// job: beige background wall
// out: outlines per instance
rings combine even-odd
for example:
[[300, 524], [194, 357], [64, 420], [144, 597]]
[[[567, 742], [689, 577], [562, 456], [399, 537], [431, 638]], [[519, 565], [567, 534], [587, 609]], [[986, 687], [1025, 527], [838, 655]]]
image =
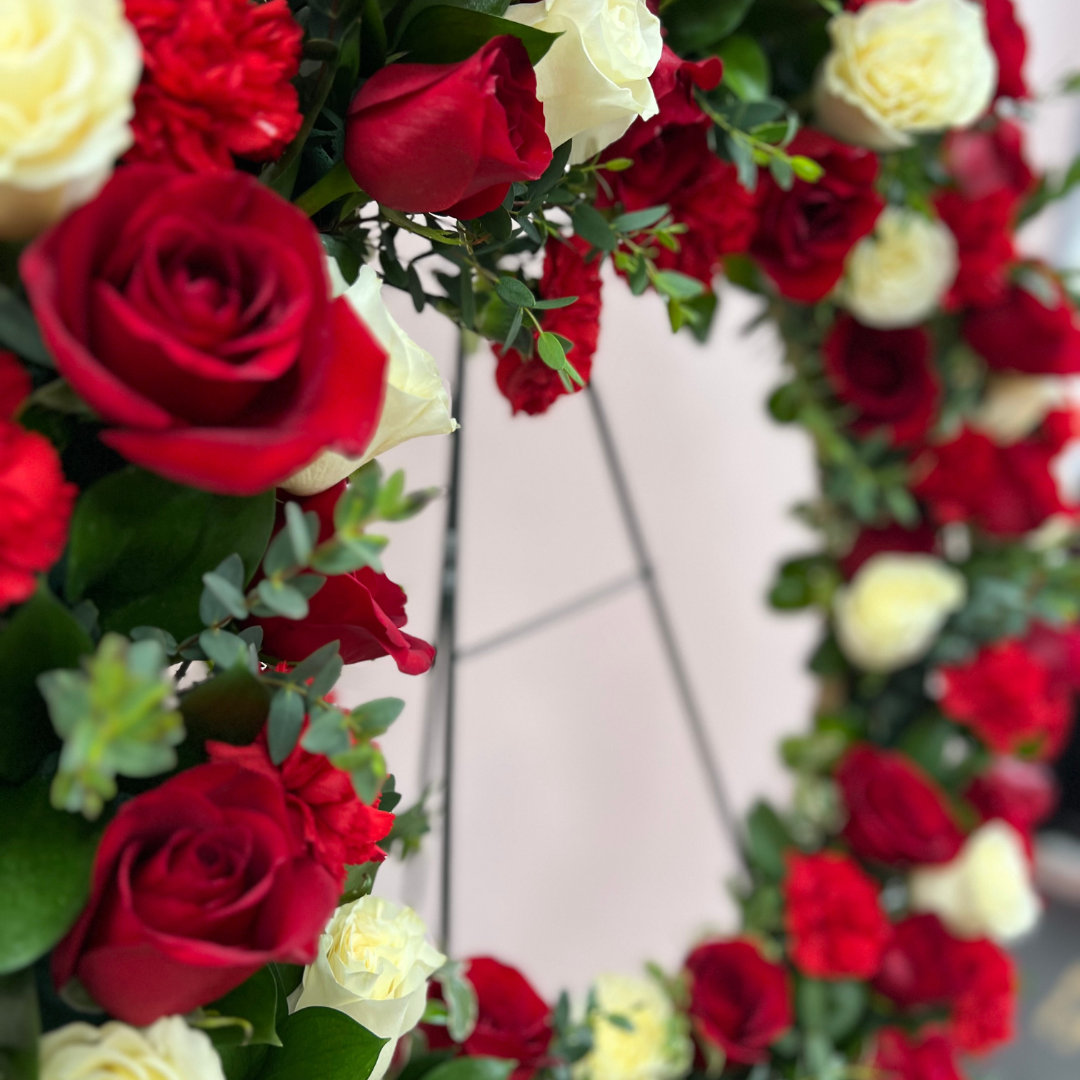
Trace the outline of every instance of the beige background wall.
[[[723, 883], [734, 870], [733, 854], [716, 824], [643, 596], [632, 589], [575, 618], [460, 667], [453, 946], [459, 956], [488, 951], [523, 967], [546, 995], [567, 987], [580, 994], [598, 971], [634, 971], [648, 958], [673, 967], [702, 928], [732, 926], [733, 911]], [[787, 509], [814, 489], [808, 444], [800, 433], [768, 422], [762, 404], [781, 372], [777, 343], [768, 328], [740, 334], [756, 311], [752, 299], [729, 290], [714, 338], [706, 349], [670, 332], [656, 297], [632, 300], [621, 281], [608, 279], [595, 382], [605, 400], [728, 786], [740, 809], [762, 794], [783, 798], [788, 786], [774, 754], [778, 737], [806, 725], [814, 689], [801, 667], [817, 633], [812, 619], [771, 615], [762, 601], [775, 563], [813, 543]], [[560, 400], [546, 417], [513, 419], [493, 383], [494, 361], [486, 352], [471, 359], [464, 413], [465, 463], [460, 635], [464, 647], [617, 576], [632, 566], [585, 399]], [[408, 708], [383, 744], [408, 804], [418, 791], [426, 679], [401, 677], [388, 659], [347, 671], [343, 697], [350, 703], [388, 694], [405, 697]], [[443, 507], [437, 504], [418, 519], [393, 529], [386, 568], [410, 593], [411, 631], [434, 635]], [[1034, 41], [1034, 70], [1041, 89], [1080, 64], [1080, 11], [1074, 0], [1019, 0]], [[437, 841], [433, 835], [415, 866], [383, 869], [378, 892], [411, 902], [435, 924], [437, 905]], [[1037, 161], [1056, 164], [1071, 158], [1080, 123], [1072, 102], [1039, 109], [1033, 148]], [[449, 439], [429, 439], [400, 447], [384, 463], [407, 468], [412, 486], [446, 483]], [[454, 338], [440, 317], [415, 315], [406, 296], [393, 295], [393, 309], [404, 326], [450, 370]], [[1068, 213], [1030, 239], [1039, 249], [1066, 250]]]

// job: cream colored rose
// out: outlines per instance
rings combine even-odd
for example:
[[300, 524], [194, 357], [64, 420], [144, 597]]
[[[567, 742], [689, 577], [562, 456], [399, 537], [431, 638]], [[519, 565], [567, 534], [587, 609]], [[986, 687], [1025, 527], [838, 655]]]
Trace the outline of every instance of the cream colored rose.
[[1000, 445], [1010, 445], [1024, 438], [1037, 428], [1049, 412], [1066, 405], [1067, 397], [1063, 380], [1054, 377], [1010, 373], [991, 376], [983, 400], [972, 419], [973, 426], [989, 436]]
[[72, 1023], [42, 1036], [40, 1044], [40, 1080], [224, 1080], [221, 1061], [207, 1035], [189, 1027], [182, 1018], [174, 1016], [160, 1019], [148, 1028], [138, 1029], [119, 1022], [109, 1022], [100, 1027], [82, 1023]]
[[427, 941], [425, 923], [413, 910], [373, 896], [367, 896], [339, 908], [320, 939], [316, 961], [306, 968], [296, 1010], [311, 1006], [326, 1006], [343, 1012], [379, 1037], [388, 1039], [368, 1080], [381, 1080], [390, 1065], [398, 1039], [417, 1025], [424, 1012], [429, 978], [447, 959]]
[[597, 1010], [591, 1017], [593, 1049], [574, 1067], [575, 1080], [672, 1080], [686, 1073], [692, 1059], [692, 1048], [685, 1024], [662, 989], [651, 981], [619, 975], [600, 975], [593, 984]]
[[913, 910], [936, 913], [954, 934], [967, 938], [988, 937], [1000, 943], [1007, 943], [1024, 935], [1034, 928], [1041, 914], [1041, 903], [1032, 885], [1032, 876], [1022, 837], [1012, 826], [1001, 820], [991, 820], [971, 834], [957, 858], [942, 866], [926, 866], [914, 870], [909, 879], [911, 903]]
[[834, 600], [835, 630], [840, 647], [850, 661], [868, 671], [887, 672], [899, 669], [917, 661], [927, 652], [949, 616], [962, 606], [966, 598], [966, 583], [963, 576], [936, 557], [923, 554], [889, 552], [875, 555], [860, 567], [851, 583], [838, 591]]
[[115, 161], [132, 143], [129, 120], [133, 115], [133, 96], [141, 74], [141, 46], [133, 28], [124, 17], [122, 0], [4, 0], [0, 26], [0, 239], [25, 239], [95, 195], [111, 173]]
[[984, 8], [977, 0], [875, 0], [854, 13], [839, 13], [827, 24], [832, 46], [819, 75], [815, 97], [817, 124], [844, 141], [884, 151], [911, 146], [915, 135], [971, 125], [988, 109], [997, 83], [997, 61], [988, 39]]
[[906, 208], [889, 206], [878, 216], [874, 233], [859, 242], [848, 257], [845, 278], [840, 288], [838, 298], [841, 304], [864, 325], [882, 329], [916, 326], [934, 312], [955, 278], [958, 267], [957, 245], [952, 233], [942, 222]]
[[432, 356], [410, 339], [392, 317], [382, 299], [380, 279], [369, 266], [362, 267], [355, 284], [347, 286], [335, 261], [328, 260], [335, 295], [344, 295], [357, 314], [388, 353], [386, 396], [376, 432], [362, 458], [348, 458], [328, 450], [281, 486], [284, 490], [298, 496], [313, 495], [333, 486], [365, 463], [404, 441], [421, 436], [451, 433], [458, 426], [451, 416], [450, 398]]
[[544, 107], [547, 134], [554, 148], [572, 138], [571, 163], [582, 163], [621, 137], [637, 117], [650, 118], [659, 110], [649, 79], [660, 61], [662, 46], [659, 19], [650, 12], [644, 0], [543, 0], [537, 3], [517, 3], [508, 9], [505, 17], [538, 29], [562, 35], [536, 67], [537, 95]]

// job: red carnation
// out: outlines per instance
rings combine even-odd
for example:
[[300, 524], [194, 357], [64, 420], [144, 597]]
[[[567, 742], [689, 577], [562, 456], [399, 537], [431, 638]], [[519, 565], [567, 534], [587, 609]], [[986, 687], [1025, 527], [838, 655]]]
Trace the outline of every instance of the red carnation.
[[1007, 952], [989, 940], [980, 939], [973, 941], [960, 941], [955, 946], [955, 961], [959, 991], [954, 999], [950, 1035], [957, 1046], [966, 1051], [974, 1053], [986, 1052], [1010, 1041], [1014, 1035], [1018, 977], [1015, 966]]
[[1012, 284], [996, 303], [969, 312], [963, 323], [963, 335], [968, 344], [983, 357], [992, 369], [1032, 374], [1065, 375], [1080, 373], [1080, 330], [1073, 305], [1057, 278], [1034, 267], [1026, 271], [1035, 276], [1031, 281], [1039, 290], [1038, 295], [1021, 284]]
[[395, 815], [378, 809], [378, 800], [370, 807], [358, 798], [348, 774], [335, 766], [323, 755], [309, 753], [298, 744], [279, 767], [271, 762], [265, 729], [253, 744], [238, 747], [219, 742], [207, 742], [206, 749], [212, 762], [232, 763], [280, 780], [286, 794], [286, 801], [296, 834], [301, 835], [318, 861], [343, 885], [347, 866], [384, 860], [386, 853], [376, 845], [390, 833]]
[[1030, 192], [1035, 183], [1035, 177], [1025, 157], [1023, 128], [1011, 121], [994, 119], [988, 127], [985, 123], [976, 128], [950, 131], [943, 142], [942, 149], [944, 165], [957, 188], [966, 198], [976, 200], [1001, 191], [1010, 192], [1019, 199]]
[[[466, 961], [465, 975], [477, 994], [478, 1014], [475, 1029], [460, 1047], [467, 1056], [490, 1057], [516, 1060], [517, 1066], [510, 1075], [510, 1080], [528, 1080], [549, 1062], [547, 1051], [553, 1035], [551, 1010], [519, 970], [490, 957], [476, 957]], [[445, 1026], [423, 1025], [431, 1049], [438, 1050], [456, 1047]], [[429, 986], [429, 997], [441, 1000], [441, 989], [435, 981]]]
[[837, 397], [856, 411], [852, 426], [856, 432], [865, 433], [882, 429], [894, 445], [913, 441], [925, 434], [935, 418], [940, 392], [940, 383], [932, 364], [932, 349], [929, 335], [920, 328], [882, 330], [865, 327], [850, 316], [841, 316], [834, 324], [822, 347], [825, 374]]
[[950, 1005], [959, 992], [958, 973], [955, 966], [957, 940], [950, 935], [936, 915], [920, 914], [911, 916], [894, 925], [873, 983], [875, 989], [900, 1008], [907, 1011], [924, 1007], [942, 1007]]
[[964, 796], [978, 811], [983, 820], [1000, 819], [1013, 826], [1022, 836], [1029, 838], [1035, 828], [1043, 822], [1054, 810], [1059, 794], [1056, 780], [1051, 770], [1042, 764], [1006, 756], [997, 758], [987, 771], [974, 779], [965, 791]]
[[52, 953], [53, 978], [60, 989], [75, 977], [104, 1010], [127, 1023], [143, 1026], [165, 1015], [186, 1013], [224, 995], [271, 961], [305, 965], [314, 959], [319, 936], [333, 912], [339, 895], [336, 879], [311, 854], [307, 842], [294, 829], [280, 778], [229, 764], [207, 764], [188, 769], [122, 805], [105, 830], [96, 854], [89, 901], [77, 923]]
[[1004, 447], [996, 445], [988, 436], [965, 427], [951, 442], [929, 448], [915, 463], [917, 478], [913, 491], [928, 504], [933, 516], [938, 523], [969, 522], [995, 536], [1016, 537], [1035, 529], [1054, 514], [1072, 512], [1062, 500], [1050, 465], [1071, 436], [1072, 418], [1067, 412], [1048, 413], [1040, 430], [1028, 438]]
[[861, 529], [849, 552], [840, 561], [840, 567], [845, 579], [850, 580], [864, 563], [877, 554], [885, 552], [933, 553], [937, 545], [937, 536], [933, 526], [923, 523], [910, 530], [896, 523], [884, 527]]
[[[575, 235], [569, 241], [551, 237], [546, 243], [544, 269], [538, 292], [541, 299], [553, 299], [571, 296], [579, 298], [567, 307], [542, 312], [541, 320], [544, 330], [564, 336], [575, 345], [567, 357], [587, 384], [590, 378], [593, 357], [598, 343], [601, 297], [600, 259], [586, 261], [585, 257], [592, 248], [588, 243]], [[558, 397], [566, 392], [558, 373], [546, 365], [536, 354], [531, 358], [524, 358], [518, 350], [495, 345], [493, 351], [498, 361], [496, 379], [499, 390], [511, 404], [514, 413], [523, 411], [531, 415], [544, 413]]]
[[790, 936], [790, 953], [793, 963], [806, 975], [817, 978], [869, 978], [877, 971], [883, 949], [889, 937], [889, 925], [880, 905], [878, 885], [854, 861], [839, 853], [827, 851], [812, 855], [796, 854], [791, 856], [784, 888], [786, 928]]
[[942, 1033], [932, 1031], [917, 1037], [910, 1036], [900, 1028], [883, 1028], [877, 1035], [872, 1064], [881, 1080], [964, 1080], [955, 1060], [953, 1045]]
[[1016, 255], [1013, 237], [1018, 200], [1015, 194], [1007, 190], [1000, 190], [977, 199], [968, 198], [958, 191], [944, 191], [935, 198], [934, 204], [940, 216], [956, 238], [959, 264], [957, 274], [946, 298], [946, 305], [950, 307], [985, 307], [1004, 299], [1009, 286], [1007, 272]]
[[824, 168], [824, 175], [816, 184], [796, 179], [790, 191], [784, 191], [768, 173], [759, 181], [759, 219], [750, 251], [786, 298], [809, 303], [823, 299], [840, 280], [847, 255], [857, 242], [872, 231], [884, 203], [874, 188], [879, 168], [878, 158], [869, 151], [849, 146], [811, 129], [802, 129], [788, 148], [790, 154], [810, 157]]
[[[340, 653], [345, 663], [350, 664], [391, 655], [403, 673], [415, 675], [430, 670], [436, 651], [429, 643], [401, 631], [407, 622], [406, 593], [386, 576], [367, 566], [353, 572], [329, 577], [322, 587], [309, 601], [309, 613], [302, 621], [281, 617], [255, 618], [250, 621], [263, 628], [263, 650], [276, 658], [293, 663], [301, 661], [322, 646], [336, 640], [340, 642]], [[334, 535], [334, 507], [348, 483], [344, 481], [316, 495], [296, 500], [305, 512], [317, 513], [320, 524], [318, 543]], [[285, 526], [283, 508], [279, 505], [276, 532]]]
[[286, 0], [272, 0], [256, 4], [246, 0], [126, 0], [126, 13], [142, 40], [145, 75], [135, 97], [134, 144], [127, 160], [174, 164], [188, 171], [232, 170], [234, 155], [256, 161], [277, 158], [299, 130], [303, 119], [299, 110], [297, 93], [290, 81], [298, 72], [303, 32], [290, 13]]
[[[0, 609], [27, 600], [37, 587], [37, 574], [47, 570], [61, 557], [66, 543], [69, 523], [78, 492], [74, 485], [66, 482], [56, 450], [45, 437], [0, 417]], [[21, 386], [14, 390], [17, 396], [23, 391]]]
[[408, 212], [444, 212], [460, 218], [476, 218], [499, 207], [513, 182], [540, 178], [553, 156], [545, 130], [543, 109], [536, 96], [536, 76], [523, 43], [514, 36], [500, 36], [489, 41], [465, 61], [447, 64], [393, 63], [381, 69], [365, 82], [349, 107], [346, 126], [345, 162], [359, 186], [382, 205]]
[[695, 1035], [699, 1040], [718, 1048], [734, 1063], [750, 1064], [768, 1061], [768, 1047], [791, 1027], [793, 1020], [791, 979], [784, 967], [765, 958], [754, 943], [744, 940], [707, 942], [697, 947], [687, 958], [684, 967], [689, 979], [690, 1002], [688, 1008]]
[[869, 744], [859, 744], [846, 753], [836, 772], [836, 779], [848, 812], [848, 818], [843, 834], [856, 854], [863, 858], [897, 866], [948, 862], [960, 851], [964, 837], [949, 808], [944, 794], [933, 781], [903, 754], [876, 748]]
[[1071, 726], [1072, 698], [1052, 686], [1049, 671], [1019, 641], [1011, 640], [984, 647], [969, 663], [942, 669], [945, 687], [941, 702], [942, 710], [951, 718], [970, 727], [985, 743], [998, 753], [1033, 751], [1044, 757], [1055, 754], [1065, 742]]

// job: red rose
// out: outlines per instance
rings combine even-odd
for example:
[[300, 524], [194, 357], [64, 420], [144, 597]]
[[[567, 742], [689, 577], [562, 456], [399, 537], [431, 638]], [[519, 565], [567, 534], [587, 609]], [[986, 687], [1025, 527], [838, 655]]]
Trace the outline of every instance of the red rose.
[[190, 171], [233, 170], [233, 155], [257, 161], [278, 157], [302, 126], [297, 93], [290, 80], [298, 73], [303, 32], [283, 0], [254, 4], [247, 0], [126, 0], [126, 14], [138, 33], [143, 46], [144, 76], [135, 98], [134, 145], [127, 160], [170, 163]]
[[723, 73], [723, 62], [717, 57], [710, 57], [698, 62], [683, 59], [665, 44], [660, 60], [649, 80], [660, 111], [651, 118], [635, 120], [625, 136], [613, 145], [621, 147], [626, 153], [612, 153], [610, 148], [604, 152], [604, 159], [622, 156], [632, 156], [633, 152], [656, 137], [666, 128], [673, 125], [695, 125], [709, 127], [713, 123], [702, 111], [695, 98], [695, 88], [707, 91], [719, 86]]
[[1047, 767], [1039, 763], [1024, 761], [1011, 757], [998, 757], [986, 772], [975, 778], [964, 792], [964, 796], [978, 811], [983, 820], [1001, 819], [1013, 826], [1023, 837], [1029, 838], [1035, 828], [1051, 815], [1056, 805], [1059, 793], [1055, 777]]
[[[552, 299], [570, 296], [579, 297], [571, 306], [542, 312], [541, 322], [545, 331], [560, 334], [573, 342], [574, 347], [567, 357], [587, 384], [590, 378], [593, 357], [598, 343], [601, 302], [600, 260], [586, 261], [585, 257], [592, 248], [588, 243], [575, 236], [568, 241], [552, 238], [546, 243], [544, 270], [538, 291], [541, 299]], [[525, 359], [518, 350], [495, 345], [493, 351], [497, 359], [496, 380], [499, 390], [511, 404], [514, 413], [523, 411], [531, 415], [544, 413], [557, 398], [566, 392], [558, 373], [549, 367], [536, 355]]]
[[[0, 610], [28, 599], [37, 588], [37, 574], [47, 570], [63, 555], [70, 519], [78, 492], [75, 486], [65, 481], [59, 458], [52, 444], [42, 436], [0, 417]], [[8, 386], [18, 394], [23, 388]]]
[[964, 1080], [955, 1060], [953, 1045], [942, 1033], [932, 1031], [917, 1038], [909, 1035], [901, 1029], [891, 1027], [880, 1030], [877, 1034], [872, 1064], [881, 1080]]
[[879, 903], [879, 889], [873, 879], [848, 857], [838, 853], [827, 851], [811, 855], [798, 853], [791, 856], [784, 888], [786, 929], [790, 937], [789, 951], [793, 964], [806, 975], [816, 978], [869, 978], [877, 971], [882, 952], [890, 934], [889, 925]]
[[1024, 131], [1017, 123], [1005, 120], [995, 120], [989, 128], [984, 124], [977, 128], [949, 131], [942, 146], [944, 164], [959, 191], [968, 199], [979, 199], [1000, 191], [1009, 191], [1019, 199], [1029, 193], [1034, 185], [1035, 178], [1024, 154]]
[[394, 63], [376, 72], [360, 89], [349, 108], [346, 127], [345, 162], [362, 190], [384, 205], [407, 212], [444, 212], [460, 218], [475, 218], [500, 206], [512, 182], [538, 179], [552, 159], [552, 148], [545, 132], [543, 108], [536, 97], [536, 77], [524, 45], [514, 36], [503, 36], [491, 40], [465, 61], [449, 64]]
[[[549, 1062], [547, 1051], [553, 1035], [550, 1008], [518, 970], [489, 957], [477, 957], [468, 960], [465, 975], [476, 992], [478, 1003], [477, 1023], [472, 1033], [461, 1046], [466, 1056], [489, 1057], [514, 1060], [518, 1063], [509, 1080], [528, 1080]], [[456, 1047], [445, 1026], [424, 1025], [430, 1048], [436, 1050]], [[437, 982], [431, 982], [428, 996], [441, 1000], [441, 992]]]
[[972, 1053], [983, 1053], [1013, 1040], [1017, 996], [1018, 976], [1013, 961], [1004, 950], [989, 940], [958, 941], [954, 951], [959, 991], [954, 1001], [950, 1035], [957, 1047]]
[[[353, 572], [330, 577], [309, 602], [309, 613], [302, 621], [282, 617], [254, 618], [250, 622], [263, 628], [263, 648], [266, 653], [290, 663], [298, 663], [324, 645], [336, 640], [340, 642], [340, 653], [346, 665], [391, 655], [403, 673], [417, 675], [429, 670], [435, 658], [435, 649], [425, 641], [402, 632], [401, 627], [407, 624], [406, 593], [386, 576], [367, 566]], [[343, 481], [329, 489], [312, 497], [293, 499], [307, 512], [316, 512], [320, 522], [318, 542], [326, 541], [334, 532], [333, 510], [348, 482]], [[276, 532], [284, 527], [283, 507], [279, 505]]]
[[834, 392], [841, 401], [852, 406], [856, 413], [851, 428], [862, 434], [881, 428], [893, 444], [912, 442], [925, 434], [935, 417], [940, 396], [940, 382], [932, 365], [932, 348], [929, 335], [920, 328], [882, 330], [870, 328], [845, 315], [837, 319], [821, 347], [825, 373]]
[[689, 978], [690, 1001], [688, 1011], [697, 1038], [722, 1050], [728, 1060], [741, 1065], [768, 1061], [768, 1046], [791, 1028], [793, 1022], [791, 978], [784, 967], [765, 958], [754, 944], [745, 940], [707, 942], [694, 949], [686, 960], [684, 968]]
[[836, 772], [836, 779], [849, 815], [843, 834], [858, 857], [897, 866], [947, 862], [956, 856], [963, 844], [964, 834], [952, 815], [943, 792], [917, 766], [901, 753], [879, 749], [869, 744], [859, 744], [846, 753]]
[[908, 917], [893, 926], [890, 938], [882, 955], [880, 966], [873, 982], [874, 988], [904, 1011], [923, 1007], [942, 1007], [950, 1005], [959, 992], [958, 973], [955, 966], [957, 940], [950, 935], [936, 915], [921, 914]]
[[267, 489], [312, 461], [327, 445], [359, 456], [371, 440], [381, 409], [386, 355], [343, 298], [331, 302], [321, 243], [308, 218], [254, 179], [242, 173], [188, 175], [154, 165], [120, 168], [99, 197], [40, 238], [23, 256], [21, 270], [32, 304], [61, 374], [110, 426], [100, 438], [130, 461], [178, 482], [225, 494], [248, 495]]
[[29, 374], [13, 353], [0, 349], [0, 419], [9, 419], [13, 418], [32, 391], [32, 384]]
[[915, 464], [917, 478], [912, 490], [928, 504], [934, 518], [941, 524], [959, 521], [969, 522], [991, 534], [1002, 537], [1017, 537], [1037, 528], [1053, 514], [1072, 512], [1062, 500], [1050, 465], [1070, 437], [1072, 420], [1068, 413], [1050, 413], [1038, 433], [1006, 447], [996, 445], [988, 436], [965, 427], [950, 443], [929, 448]]
[[273, 766], [264, 730], [253, 744], [239, 747], [219, 742], [206, 742], [206, 749], [212, 762], [232, 763], [268, 776], [283, 785], [294, 830], [307, 843], [309, 852], [333, 875], [340, 888], [344, 883], [347, 865], [384, 861], [386, 853], [376, 845], [390, 833], [395, 815], [378, 809], [378, 800], [370, 807], [360, 800], [347, 773], [336, 767], [324, 755], [307, 753], [298, 743], [280, 766]]
[[850, 551], [840, 561], [840, 567], [845, 579], [850, 580], [864, 563], [876, 554], [887, 552], [933, 553], [937, 546], [936, 530], [925, 522], [911, 530], [897, 524], [879, 528], [865, 528], [861, 529]]
[[74, 976], [108, 1013], [132, 1025], [146, 1025], [165, 1015], [186, 1013], [223, 995], [270, 961], [303, 964], [313, 961], [319, 936], [339, 899], [336, 880], [308, 851], [303, 838], [294, 831], [280, 780], [235, 765], [211, 764], [193, 767], [123, 805], [106, 829], [96, 855], [89, 902], [76, 924], [53, 952], [53, 978], [61, 988]]
[[847, 255], [855, 244], [872, 231], [884, 203], [873, 187], [879, 170], [878, 158], [869, 151], [845, 145], [817, 131], [802, 129], [788, 148], [790, 154], [808, 156], [823, 166], [825, 174], [816, 184], [796, 179], [790, 191], [784, 191], [768, 173], [759, 180], [759, 222], [750, 250], [784, 297], [803, 302], [815, 302], [825, 297], [840, 280]]
[[1045, 667], [1050, 677], [1052, 693], [1073, 694], [1080, 693], [1080, 625], [1055, 627], [1042, 623], [1033, 623], [1023, 641], [1024, 648]]
[[1044, 757], [1055, 754], [1066, 741], [1072, 723], [1072, 700], [1053, 686], [1047, 668], [1016, 640], [983, 647], [969, 663], [941, 669], [945, 685], [940, 707], [949, 717], [967, 726], [992, 749], [999, 753], [1009, 753], [1019, 750], [1034, 750]]
[[1007, 269], [1016, 256], [1013, 236], [1018, 198], [1009, 190], [1001, 190], [977, 199], [968, 198], [958, 191], [944, 191], [933, 200], [937, 211], [957, 241], [958, 271], [946, 298], [947, 307], [986, 307], [1004, 298], [1009, 287]]
[[1057, 279], [1040, 273], [1040, 283], [1046, 287], [1047, 296], [1037, 296], [1018, 284], [1011, 285], [998, 302], [969, 312], [964, 320], [962, 332], [969, 345], [984, 358], [992, 370], [1015, 371], [1031, 374], [1067, 375], [1080, 373], [1080, 328], [1077, 324], [1075, 309]]

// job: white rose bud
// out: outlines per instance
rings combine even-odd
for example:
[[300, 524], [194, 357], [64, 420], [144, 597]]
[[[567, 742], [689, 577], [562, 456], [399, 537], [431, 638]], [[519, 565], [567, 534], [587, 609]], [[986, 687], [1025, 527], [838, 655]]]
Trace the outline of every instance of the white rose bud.
[[1067, 397], [1063, 381], [1056, 377], [1009, 373], [991, 376], [982, 402], [972, 420], [973, 426], [992, 438], [1000, 446], [1010, 445], [1024, 438], [1037, 428], [1049, 412], [1066, 405]]
[[99, 1027], [83, 1023], [72, 1023], [42, 1036], [40, 1044], [40, 1080], [225, 1080], [221, 1061], [208, 1036], [187, 1026], [182, 1018], [174, 1016], [161, 1019], [142, 1030], [119, 1022], [109, 1022]]
[[1001, 820], [991, 820], [971, 834], [957, 858], [942, 866], [925, 866], [912, 871], [909, 884], [913, 910], [937, 914], [952, 933], [965, 938], [987, 937], [999, 943], [1014, 941], [1034, 928], [1041, 914], [1041, 903], [1033, 887], [1031, 872], [1022, 837], [1012, 826]]
[[355, 283], [348, 287], [335, 261], [328, 261], [335, 295], [343, 295], [389, 355], [385, 398], [377, 429], [364, 455], [358, 458], [349, 458], [328, 450], [311, 464], [280, 485], [284, 490], [297, 496], [309, 496], [330, 488], [362, 465], [404, 441], [417, 437], [450, 433], [459, 426], [452, 418], [450, 397], [431, 354], [416, 344], [392, 318], [382, 298], [380, 279], [369, 266], [363, 266]]
[[417, 1025], [425, 1010], [428, 979], [447, 959], [427, 941], [425, 923], [413, 910], [373, 896], [366, 896], [339, 908], [320, 939], [316, 961], [306, 968], [296, 1010], [311, 1006], [325, 1006], [343, 1012], [376, 1035], [388, 1039], [368, 1080], [381, 1080], [389, 1067], [398, 1039]]
[[951, 232], [944, 223], [912, 210], [890, 206], [879, 215], [873, 234], [861, 240], [848, 257], [845, 278], [838, 295], [839, 302], [864, 325], [880, 329], [904, 328], [919, 324], [934, 312], [955, 278], [958, 267], [957, 244]]
[[877, 0], [854, 13], [839, 13], [827, 24], [832, 46], [820, 72], [815, 97], [817, 124], [844, 141], [883, 151], [911, 146], [917, 134], [969, 126], [988, 109], [997, 84], [997, 61], [988, 39], [984, 8], [975, 0]]
[[27, 239], [95, 195], [111, 174], [115, 161], [132, 145], [133, 95], [141, 75], [141, 46], [133, 27], [126, 21], [121, 0], [5, 0], [3, 14], [3, 42], [0, 48], [0, 104], [0, 240]]
[[692, 1047], [686, 1028], [667, 995], [651, 980], [609, 974], [599, 976], [593, 985], [597, 1009], [591, 1019], [593, 1050], [574, 1067], [575, 1080], [672, 1080], [685, 1074], [692, 1061]]
[[536, 66], [537, 95], [544, 107], [546, 129], [553, 148], [573, 139], [570, 163], [582, 163], [621, 137], [638, 117], [647, 119], [657, 114], [658, 107], [649, 79], [660, 61], [662, 46], [659, 19], [650, 12], [644, 0], [544, 0], [510, 6], [505, 17], [546, 32], [562, 34]]
[[948, 617], [962, 606], [966, 598], [966, 582], [962, 575], [939, 559], [927, 554], [888, 552], [875, 555], [862, 565], [850, 584], [838, 591], [834, 600], [835, 629], [840, 647], [849, 660], [867, 671], [890, 672], [912, 664], [926, 654]]

